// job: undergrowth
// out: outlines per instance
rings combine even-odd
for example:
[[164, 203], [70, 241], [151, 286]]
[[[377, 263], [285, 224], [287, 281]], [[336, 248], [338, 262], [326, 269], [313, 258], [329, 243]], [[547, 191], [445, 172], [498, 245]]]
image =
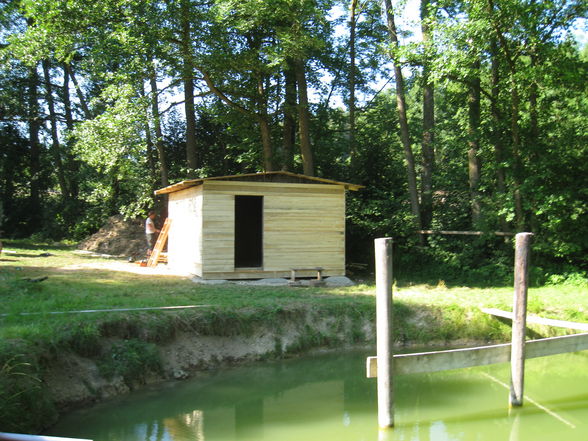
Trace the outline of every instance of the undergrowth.
[[121, 376], [127, 385], [131, 388], [138, 384], [143, 384], [148, 375], [152, 373], [157, 374], [161, 373], [162, 367], [162, 362], [157, 345], [136, 339], [119, 341], [111, 347], [106, 356], [101, 359], [98, 365], [102, 374], [106, 378], [111, 379], [116, 376]]
[[42, 371], [36, 358], [34, 349], [21, 344], [16, 344], [9, 342], [3, 342], [0, 346], [0, 425], [3, 431], [14, 432], [26, 432], [34, 428], [44, 427], [48, 422], [53, 422], [57, 417], [57, 411], [54, 405], [48, 397], [42, 382]]

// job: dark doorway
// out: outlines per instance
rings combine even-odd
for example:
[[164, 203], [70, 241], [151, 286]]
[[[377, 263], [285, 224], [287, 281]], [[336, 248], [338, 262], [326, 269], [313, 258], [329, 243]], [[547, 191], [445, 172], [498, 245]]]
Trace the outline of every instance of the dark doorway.
[[263, 196], [235, 196], [235, 267], [262, 267], [263, 257]]

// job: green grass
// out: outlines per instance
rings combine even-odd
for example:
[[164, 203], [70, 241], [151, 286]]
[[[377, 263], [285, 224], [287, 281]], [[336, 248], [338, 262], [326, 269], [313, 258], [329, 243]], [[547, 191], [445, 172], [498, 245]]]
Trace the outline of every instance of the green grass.
[[[148, 275], [92, 268], [86, 265], [105, 263], [111, 260], [74, 254], [72, 247], [8, 241], [3, 248], [12, 252], [0, 254], [0, 315], [0, 345], [0, 404], [0, 423], [11, 420], [14, 413], [31, 417], [11, 429], [17, 431], [38, 427], [55, 416], [55, 408], [47, 400], [40, 379], [46, 366], [64, 350], [95, 359], [104, 375], [122, 375], [125, 380], [144, 377], [141, 369], [158, 371], [161, 360], [157, 359], [156, 345], [174, 338], [177, 332], [227, 336], [249, 334], [263, 326], [279, 330], [282, 323], [299, 321], [304, 331], [298, 341], [286, 348], [288, 352], [295, 353], [314, 347], [366, 341], [362, 325], [375, 319], [375, 287], [369, 283], [343, 288], [303, 288], [247, 286], [231, 284], [215, 285], [200, 285], [181, 277]], [[510, 325], [480, 312], [481, 306], [510, 310], [512, 302], [512, 286], [499, 286], [488, 288], [448, 287], [442, 282], [412, 286], [405, 281], [394, 289], [395, 337], [399, 343], [425, 345], [433, 343], [450, 344], [457, 340], [506, 341], [510, 334]], [[575, 285], [569, 283], [529, 289], [528, 311], [549, 318], [588, 322], [588, 286], [583, 282]], [[53, 315], [47, 313], [57, 311], [174, 306], [203, 304], [202, 308], [176, 311], [128, 312]], [[309, 313], [317, 317], [334, 317], [332, 330], [316, 330], [304, 321]], [[564, 334], [564, 330], [539, 328], [534, 331], [544, 335]], [[283, 349], [277, 336], [275, 356], [282, 356]], [[25, 280], [47, 276], [46, 280], [38, 283]], [[114, 345], [104, 347], [104, 340], [115, 341]], [[134, 263], [119, 262], [134, 269]], [[26, 316], [19, 313], [39, 313]]]
[[[26, 338], [47, 338], [48, 329], [80, 322], [87, 326], [92, 323], [118, 318], [138, 316], [185, 315], [203, 311], [137, 313], [133, 312], [55, 315], [45, 314], [54, 311], [63, 311], [191, 305], [205, 305], [204, 309], [218, 314], [259, 309], [270, 315], [275, 311], [300, 307], [349, 311], [358, 310], [363, 311], [374, 306], [374, 285], [366, 284], [343, 288], [302, 288], [246, 286], [229, 284], [221, 285], [198, 285], [184, 278], [169, 276], [154, 276], [83, 267], [89, 263], [106, 262], [110, 260], [74, 254], [72, 247], [27, 244], [7, 242], [4, 249], [14, 252], [0, 255], [0, 314], [11, 314], [0, 319], [0, 337], [5, 339]], [[395, 302], [411, 308], [439, 308], [445, 311], [491, 307], [509, 309], [512, 301], [512, 288], [502, 286], [489, 288], [447, 287], [441, 282], [433, 285], [396, 286], [394, 296]], [[566, 320], [588, 320], [588, 286], [559, 285], [534, 288], [529, 289], [529, 312]], [[24, 279], [48, 276], [46, 281], [35, 283]], [[24, 312], [41, 313], [34, 316], [18, 316]], [[41, 257], [45, 253], [51, 253], [49, 257]], [[132, 268], [135, 264], [123, 263]]]
[[[305, 308], [365, 316], [374, 308], [375, 286], [366, 284], [343, 288], [302, 288], [246, 286], [229, 284], [221, 285], [198, 285], [184, 278], [169, 276], [155, 276], [83, 267], [89, 263], [102, 263], [110, 260], [74, 254], [72, 247], [27, 244], [7, 242], [4, 249], [14, 252], [0, 255], [0, 314], [10, 314], [0, 318], [0, 338], [35, 341], [58, 346], [60, 341], [91, 340], [97, 336], [95, 328], [99, 323], [104, 329], [117, 328], [113, 323], [139, 318], [164, 336], [165, 323], [171, 316], [181, 321], [192, 315], [208, 315], [217, 320], [226, 321], [222, 327], [210, 324], [208, 332], [215, 332], [215, 328], [223, 328], [225, 333], [239, 333], [255, 322], [272, 320], [276, 313]], [[493, 307], [510, 310], [512, 299], [512, 287], [498, 287], [489, 288], [447, 287], [441, 282], [434, 285], [419, 285], [395, 287], [394, 300], [397, 307], [419, 312], [431, 310], [433, 315], [442, 315], [447, 320], [461, 323], [464, 309], [476, 317], [479, 307]], [[552, 318], [581, 321], [588, 321], [588, 286], [559, 285], [534, 288], [529, 289], [529, 312]], [[182, 305], [204, 305], [203, 309], [174, 312], [134, 312], [52, 315], [46, 313], [57, 311], [175, 306]], [[24, 279], [48, 276], [46, 281], [35, 283]], [[31, 316], [17, 315], [24, 312], [40, 314]], [[447, 336], [445, 330], [439, 337]], [[52, 256], [42, 257], [45, 252]], [[476, 323], [466, 325], [474, 328]], [[135, 265], [124, 262], [131, 268]]]

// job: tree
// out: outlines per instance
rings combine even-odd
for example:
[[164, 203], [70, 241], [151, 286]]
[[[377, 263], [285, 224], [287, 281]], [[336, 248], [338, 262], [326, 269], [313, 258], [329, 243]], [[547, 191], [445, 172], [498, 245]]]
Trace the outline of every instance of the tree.
[[45, 97], [49, 113], [50, 130], [52, 142], [51, 145], [51, 151], [62, 198], [65, 202], [71, 196], [68, 183], [66, 181], [66, 174], [62, 156], [62, 150], [59, 138], [58, 129], [58, 124], [53, 95], [53, 87], [51, 82], [50, 65], [49, 60], [43, 60], [42, 67], [44, 75]]
[[[169, 180], [168, 175], [169, 173], [164, 142], [159, 107], [158, 92], [156, 71], [153, 60], [151, 64], [151, 69], [149, 77], [149, 81], [151, 90], [150, 99], [151, 97], [151, 116], [153, 123], [155, 135], [155, 144], [159, 160], [161, 185], [165, 187], [169, 185]], [[195, 137], [195, 132], [193, 136]]]
[[420, 12], [423, 52], [422, 71], [423, 93], [423, 100], [422, 157], [421, 194], [421, 199], [420, 203], [422, 227], [426, 229], [430, 227], [433, 215], [433, 175], [435, 158], [434, 149], [435, 108], [434, 99], [434, 85], [430, 74], [432, 53], [432, 27], [436, 16], [435, 6], [428, 0], [421, 0], [421, 8]]
[[193, 56], [191, 20], [192, 14], [192, 6], [190, 0], [181, 0], [179, 17], [181, 30], [180, 33], [180, 52], [182, 56], [182, 80], [184, 87], [185, 113], [186, 115], [186, 153], [189, 176], [194, 176], [195, 171], [198, 167], [197, 152], [196, 129], [196, 120], [194, 100], [195, 91], [194, 86], [194, 65]]
[[404, 80], [402, 72], [402, 67], [397, 55], [399, 46], [394, 14], [394, 10], [392, 5], [391, 0], [384, 0], [388, 29], [391, 42], [391, 52], [394, 65], [394, 75], [396, 83], [396, 93], [397, 109], [399, 117], [400, 133], [402, 144], [404, 148], [409, 192], [412, 212], [415, 224], [418, 230], [422, 229], [420, 204], [418, 194], [414, 155], [412, 149], [408, 124], [407, 109], [404, 87]]

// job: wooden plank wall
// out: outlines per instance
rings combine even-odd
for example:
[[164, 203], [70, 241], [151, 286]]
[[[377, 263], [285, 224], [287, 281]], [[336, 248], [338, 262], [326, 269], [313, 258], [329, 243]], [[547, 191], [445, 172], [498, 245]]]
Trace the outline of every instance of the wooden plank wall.
[[[203, 208], [203, 277], [207, 278], [209, 273], [232, 273], [234, 269], [234, 221], [235, 217], [234, 206], [234, 193], [217, 182], [205, 182], [203, 184], [204, 189]], [[210, 278], [226, 278], [226, 277], [214, 277]]]
[[[203, 274], [204, 278], [284, 277], [289, 276], [291, 268], [302, 268], [323, 267], [325, 275], [343, 275], [345, 271], [345, 191], [343, 186], [316, 184], [297, 184], [221, 181], [205, 181], [203, 185]], [[234, 268], [234, 195], [264, 196], [263, 268], [256, 270], [242, 270]]]
[[180, 271], [187, 272], [200, 276], [202, 275], [202, 206], [203, 201], [202, 192], [202, 186], [197, 186], [169, 194], [168, 212], [168, 216], [172, 221], [170, 228], [168, 240], [168, 265], [171, 267]]

